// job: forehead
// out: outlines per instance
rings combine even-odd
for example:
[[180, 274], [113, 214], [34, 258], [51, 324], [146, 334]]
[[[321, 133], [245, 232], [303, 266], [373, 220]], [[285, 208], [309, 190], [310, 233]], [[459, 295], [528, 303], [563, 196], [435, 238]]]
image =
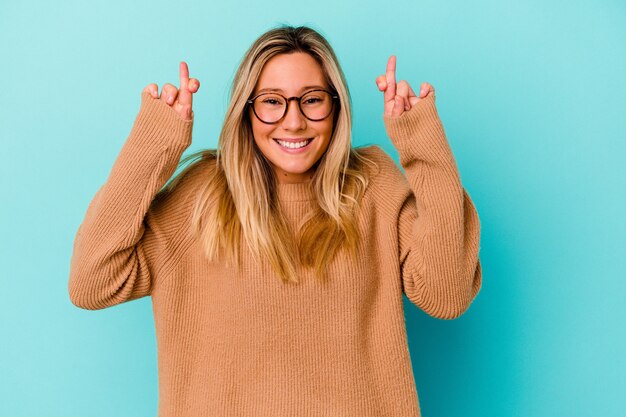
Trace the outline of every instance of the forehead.
[[306, 53], [298, 52], [287, 54], [280, 54], [273, 57], [264, 65], [255, 89], [256, 92], [263, 90], [282, 92], [288, 94], [297, 94], [305, 90], [316, 87], [319, 88], [327, 88], [327, 85], [322, 67], [313, 57]]

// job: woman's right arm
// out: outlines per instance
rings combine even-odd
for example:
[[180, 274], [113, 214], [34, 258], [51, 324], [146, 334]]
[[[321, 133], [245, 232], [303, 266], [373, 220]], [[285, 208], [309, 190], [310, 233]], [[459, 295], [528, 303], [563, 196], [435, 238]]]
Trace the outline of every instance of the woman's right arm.
[[172, 103], [167, 103], [167, 96], [172, 95], [171, 87], [164, 86], [161, 97], [155, 97], [156, 84], [146, 87], [141, 96], [141, 106], [130, 134], [120, 152], [105, 183], [98, 191], [90, 203], [83, 221], [79, 227], [74, 241], [68, 288], [71, 302], [79, 307], [92, 310], [105, 308], [151, 294], [155, 273], [164, 261], [168, 243], [167, 238], [178, 225], [176, 221], [167, 221], [167, 202], [153, 199], [175, 171], [182, 154], [191, 143], [193, 116], [191, 109], [191, 92], [198, 89], [199, 83], [193, 78], [190, 91], [186, 64], [181, 63], [181, 90], [174, 95], [175, 99]]

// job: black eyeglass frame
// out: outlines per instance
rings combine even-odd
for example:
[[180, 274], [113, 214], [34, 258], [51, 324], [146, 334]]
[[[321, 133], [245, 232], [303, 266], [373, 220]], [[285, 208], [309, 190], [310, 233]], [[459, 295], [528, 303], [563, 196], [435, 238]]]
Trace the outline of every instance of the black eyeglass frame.
[[[290, 102], [293, 100], [296, 100], [298, 104], [298, 108], [301, 114], [307, 119], [311, 121], [320, 121], [325, 119], [329, 117], [333, 112], [335, 108], [335, 100], [339, 100], [338, 95], [333, 95], [333, 93], [327, 90], [323, 89], [315, 89], [304, 92], [300, 97], [293, 96], [288, 98], [279, 93], [273, 92], [265, 92], [261, 93], [250, 99], [245, 103], [251, 105], [253, 112], [259, 121], [265, 124], [275, 124], [279, 122], [284, 118], [288, 111]], [[281, 96], [286, 102], [285, 110], [282, 116], [274, 122], [267, 122], [261, 119], [255, 109], [254, 102], [258, 97], [268, 94], [273, 94]], [[323, 91], [329, 94], [331, 98], [331, 109], [328, 115], [320, 119], [312, 119], [305, 115], [302, 109], [301, 104], [301, 99], [308, 94], [317, 91]]]

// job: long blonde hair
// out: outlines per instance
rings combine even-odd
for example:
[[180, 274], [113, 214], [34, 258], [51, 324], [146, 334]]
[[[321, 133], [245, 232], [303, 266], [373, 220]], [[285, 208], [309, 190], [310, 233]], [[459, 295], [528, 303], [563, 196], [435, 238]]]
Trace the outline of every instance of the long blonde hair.
[[[245, 54], [235, 75], [230, 93], [230, 99], [219, 138], [217, 149], [205, 149], [184, 157], [178, 167], [196, 159], [160, 191], [169, 192], [185, 173], [202, 161], [212, 160], [206, 183], [199, 189], [191, 219], [194, 237], [198, 239], [205, 255], [210, 261], [219, 260], [240, 265], [239, 252], [242, 235], [255, 259], [266, 258], [283, 282], [298, 282], [299, 266], [314, 268], [317, 279], [326, 280], [326, 266], [341, 248], [345, 247], [356, 261], [359, 237], [357, 219], [359, 205], [369, 181], [364, 164], [375, 163], [351, 145], [351, 100], [343, 72], [332, 48], [323, 36], [309, 27], [280, 26], [265, 32], [251, 46]], [[333, 132], [328, 149], [319, 160], [311, 181], [315, 197], [315, 203], [297, 231], [292, 235], [276, 200], [276, 178], [270, 163], [255, 145], [246, 101], [250, 98], [265, 63], [275, 55], [302, 51], [309, 54], [321, 65], [330, 89], [340, 97], [334, 116]]]

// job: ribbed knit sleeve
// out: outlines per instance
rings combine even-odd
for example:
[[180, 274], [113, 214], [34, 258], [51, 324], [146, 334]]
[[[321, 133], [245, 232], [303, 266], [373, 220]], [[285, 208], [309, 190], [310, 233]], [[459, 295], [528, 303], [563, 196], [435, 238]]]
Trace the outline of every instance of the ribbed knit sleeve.
[[167, 218], [167, 202], [153, 203], [154, 197], [175, 171], [182, 154], [191, 143], [193, 120], [184, 120], [168, 105], [144, 92], [141, 97], [141, 106], [131, 131], [117, 158], [104, 185], [99, 189], [89, 205], [85, 216], [76, 234], [70, 265], [69, 293], [72, 303], [79, 307], [92, 310], [101, 309], [151, 294], [154, 275], [158, 267], [157, 262], [163, 262], [172, 231], [167, 229], [178, 227], [176, 221], [157, 221]]
[[414, 304], [433, 317], [444, 319], [453, 319], [464, 313], [480, 290], [482, 278], [479, 256], [480, 224], [476, 209], [466, 190], [462, 186], [458, 170], [435, 105], [435, 96], [431, 95], [421, 100], [407, 112], [396, 118], [383, 116], [387, 132], [400, 157], [400, 163], [405, 171], [412, 193], [406, 196], [397, 213], [399, 252], [404, 292]]

